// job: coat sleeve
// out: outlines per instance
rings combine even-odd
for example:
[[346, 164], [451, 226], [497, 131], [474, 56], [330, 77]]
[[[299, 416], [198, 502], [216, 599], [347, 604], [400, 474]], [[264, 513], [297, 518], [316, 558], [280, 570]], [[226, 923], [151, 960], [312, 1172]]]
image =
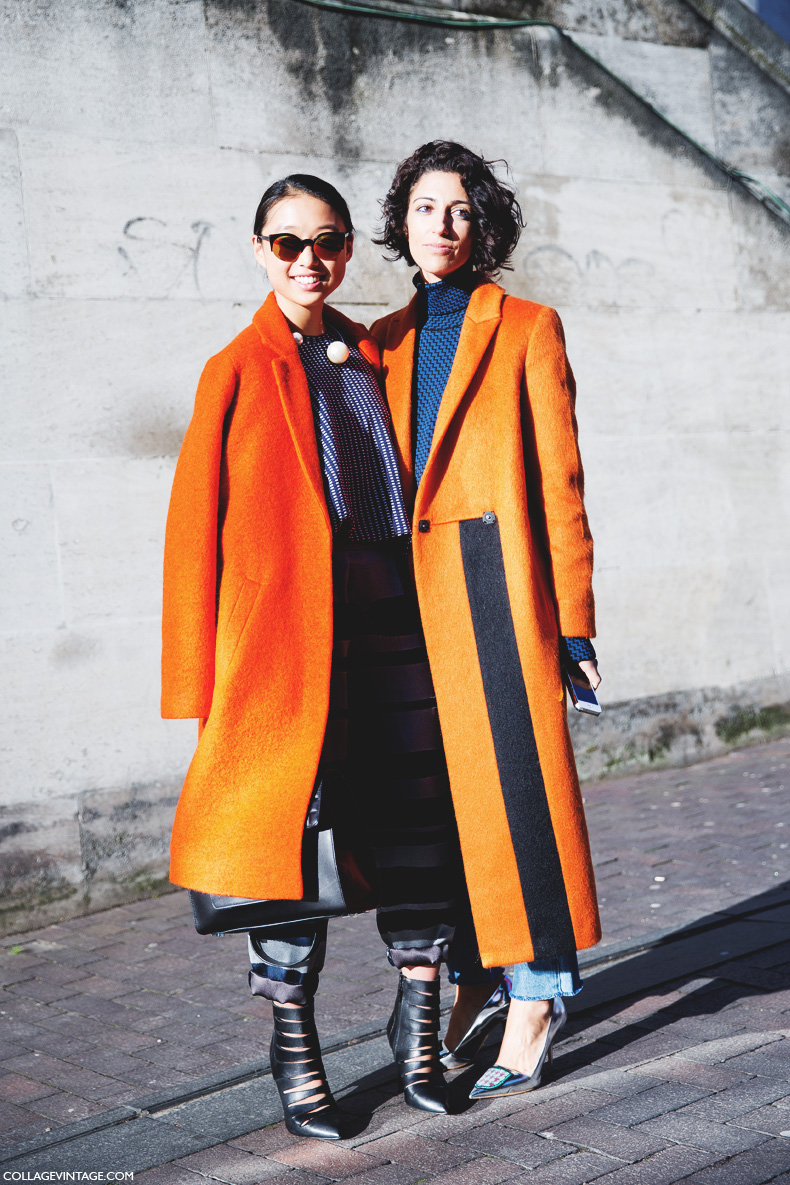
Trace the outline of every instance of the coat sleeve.
[[528, 402], [533, 426], [539, 485], [542, 497], [547, 546], [554, 594], [558, 610], [560, 635], [591, 638], [595, 635], [594, 599], [592, 590], [593, 544], [583, 501], [584, 479], [579, 449], [575, 408], [575, 381], [567, 358], [562, 324], [555, 310], [544, 306], [538, 315], [531, 331], [526, 358], [526, 381]]
[[176, 468], [167, 521], [165, 543], [163, 605], [162, 689], [161, 712], [164, 718], [204, 718], [209, 715], [213, 693], [216, 632], [218, 513], [223, 437], [225, 417], [236, 392], [237, 376], [230, 358], [221, 353], [208, 361], [199, 382], [194, 412], [183, 443]]

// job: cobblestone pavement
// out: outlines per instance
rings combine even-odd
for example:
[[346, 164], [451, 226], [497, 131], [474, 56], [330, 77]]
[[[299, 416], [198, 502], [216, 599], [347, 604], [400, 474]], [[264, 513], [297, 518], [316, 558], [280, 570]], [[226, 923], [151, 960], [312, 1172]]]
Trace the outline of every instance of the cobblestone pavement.
[[[790, 989], [790, 944], [736, 960], [709, 979], [678, 982], [675, 987], [574, 1018], [557, 1063], [562, 1078], [530, 1100], [493, 1102], [449, 1119], [427, 1120], [390, 1097], [361, 1096], [352, 1105], [376, 1112], [362, 1136], [336, 1147], [292, 1140], [276, 1126], [137, 1179], [197, 1183], [200, 1174], [238, 1183], [287, 1174], [289, 1185], [308, 1185], [355, 1174], [358, 1184], [396, 1185], [436, 1177], [445, 1184], [507, 1181], [540, 1165], [540, 1183], [590, 1180], [608, 1172], [616, 1182], [636, 1179], [627, 1164], [639, 1161], [639, 1181], [675, 1181], [727, 1155], [744, 1168], [706, 1170], [693, 1181], [756, 1182], [784, 1172], [790, 1182], [790, 1142], [777, 1133], [790, 1129]], [[4, 983], [0, 1016], [0, 1143], [15, 1144], [128, 1101], [266, 1056], [270, 1031], [267, 1007], [247, 995], [244, 939], [200, 939], [193, 931], [184, 894], [174, 894], [3, 940], [0, 961]], [[605, 933], [609, 945], [650, 931], [682, 926], [786, 883], [790, 871], [785, 830], [790, 741], [780, 741], [699, 765], [587, 785], [585, 792]], [[392, 1003], [396, 975], [387, 967], [372, 917], [341, 920], [330, 927], [330, 956], [319, 994], [319, 1026], [322, 1036], [385, 1020]]]

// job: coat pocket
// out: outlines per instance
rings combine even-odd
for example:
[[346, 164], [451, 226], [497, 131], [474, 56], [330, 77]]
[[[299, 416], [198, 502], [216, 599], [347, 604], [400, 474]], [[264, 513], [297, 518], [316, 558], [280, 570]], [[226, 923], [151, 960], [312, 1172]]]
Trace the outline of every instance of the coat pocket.
[[241, 582], [226, 621], [218, 624], [217, 645], [217, 665], [219, 669], [226, 670], [232, 661], [250, 617], [261, 588], [260, 584], [242, 575]]

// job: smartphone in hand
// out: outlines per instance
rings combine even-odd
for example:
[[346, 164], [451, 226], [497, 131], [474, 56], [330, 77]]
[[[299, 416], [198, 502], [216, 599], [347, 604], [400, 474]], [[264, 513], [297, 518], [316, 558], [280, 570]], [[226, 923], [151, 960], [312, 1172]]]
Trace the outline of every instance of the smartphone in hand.
[[567, 689], [574, 707], [578, 711], [597, 716], [601, 714], [602, 709], [595, 693], [586, 677], [576, 663], [564, 668], [564, 676]]

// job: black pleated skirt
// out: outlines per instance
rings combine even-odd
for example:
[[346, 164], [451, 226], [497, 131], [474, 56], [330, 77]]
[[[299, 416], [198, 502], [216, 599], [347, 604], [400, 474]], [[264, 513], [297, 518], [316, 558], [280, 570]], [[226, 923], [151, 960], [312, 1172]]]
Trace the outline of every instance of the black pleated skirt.
[[453, 936], [458, 898], [465, 897], [460, 853], [435, 697], [419, 615], [410, 551], [405, 540], [384, 544], [336, 544], [334, 556], [334, 639], [329, 718], [319, 774], [330, 802], [354, 826], [378, 887], [380, 935], [393, 952], [438, 948], [430, 962], [444, 953]]

